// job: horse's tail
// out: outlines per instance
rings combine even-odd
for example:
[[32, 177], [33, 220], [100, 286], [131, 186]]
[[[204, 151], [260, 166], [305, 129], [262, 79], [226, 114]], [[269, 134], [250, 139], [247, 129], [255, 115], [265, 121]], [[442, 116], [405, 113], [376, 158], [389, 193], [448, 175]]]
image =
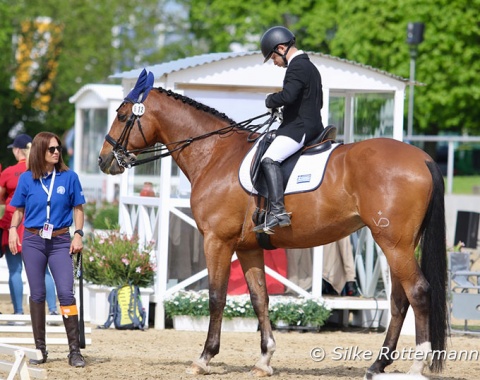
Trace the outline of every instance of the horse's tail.
[[445, 215], [444, 192], [444, 182], [442, 174], [438, 166], [435, 162], [427, 161], [426, 164], [432, 176], [433, 190], [429, 205], [428, 210], [423, 223], [424, 230], [421, 242], [421, 269], [426, 279], [430, 285], [430, 311], [429, 315], [430, 337], [432, 348], [434, 352], [432, 365], [430, 369], [434, 372], [439, 372], [443, 369], [445, 358], [443, 354], [437, 355], [446, 348], [447, 311], [446, 298], [447, 266], [446, 249], [446, 230]]

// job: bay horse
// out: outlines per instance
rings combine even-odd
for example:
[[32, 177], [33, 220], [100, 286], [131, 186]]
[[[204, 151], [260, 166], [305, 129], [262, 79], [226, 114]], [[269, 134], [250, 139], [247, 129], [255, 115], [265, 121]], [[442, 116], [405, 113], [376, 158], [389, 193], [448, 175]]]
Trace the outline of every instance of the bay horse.
[[[409, 306], [414, 309], [416, 351], [410, 374], [421, 374], [426, 365], [435, 373], [443, 370], [445, 358], [436, 352], [446, 348], [446, 242], [443, 176], [431, 157], [416, 147], [388, 138], [372, 138], [364, 141], [341, 145], [331, 153], [322, 184], [315, 191], [285, 196], [286, 209], [292, 213], [292, 226], [277, 230], [271, 237], [272, 245], [284, 248], [306, 248], [323, 245], [343, 238], [367, 225], [388, 260], [391, 277], [391, 319], [379, 357], [367, 370], [365, 377], [369, 380], [392, 363], [403, 323]], [[167, 154], [171, 155], [191, 183], [191, 210], [199, 230], [204, 235], [204, 249], [208, 273], [210, 322], [207, 336], [202, 353], [186, 371], [192, 374], [208, 374], [210, 361], [220, 350], [221, 322], [226, 299], [232, 254], [236, 252], [247, 283], [252, 303], [259, 322], [261, 356], [250, 371], [259, 377], [272, 375], [271, 359], [276, 347], [268, 312], [269, 300], [266, 287], [263, 250], [257, 243], [251, 218], [255, 206], [250, 196], [239, 184], [238, 173], [242, 160], [253, 144], [247, 138], [252, 132], [211, 108], [185, 96], [151, 86], [152, 77], [150, 87], [125, 98], [107, 135], [99, 155], [99, 166], [104, 173], [115, 175], [136, 162], [138, 154], [161, 142]], [[417, 262], [413, 251], [421, 244], [421, 264]]]

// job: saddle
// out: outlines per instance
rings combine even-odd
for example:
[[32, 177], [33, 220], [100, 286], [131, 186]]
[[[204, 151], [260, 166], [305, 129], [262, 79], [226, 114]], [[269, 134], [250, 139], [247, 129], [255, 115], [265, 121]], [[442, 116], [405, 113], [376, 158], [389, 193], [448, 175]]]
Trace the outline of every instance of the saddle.
[[[282, 162], [281, 167], [283, 178], [283, 189], [285, 190], [289, 179], [294, 167], [301, 155], [308, 155], [320, 153], [324, 151], [329, 150], [336, 139], [336, 135], [337, 131], [335, 126], [329, 125], [323, 130], [321, 134], [309, 143], [303, 148]], [[273, 141], [276, 135], [275, 130], [267, 133], [260, 143], [253, 159], [250, 171], [253, 186], [254, 186], [260, 196], [268, 199], [268, 189], [260, 167], [261, 159], [267, 149]]]

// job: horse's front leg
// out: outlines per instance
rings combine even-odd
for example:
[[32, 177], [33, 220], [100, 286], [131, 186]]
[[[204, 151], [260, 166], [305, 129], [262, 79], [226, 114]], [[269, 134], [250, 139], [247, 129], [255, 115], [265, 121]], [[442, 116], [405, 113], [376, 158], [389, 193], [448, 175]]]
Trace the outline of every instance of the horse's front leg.
[[269, 300], [267, 291], [264, 264], [264, 253], [262, 249], [247, 251], [237, 251], [237, 255], [242, 267], [249, 290], [253, 307], [258, 317], [261, 335], [261, 356], [251, 371], [252, 375], [259, 377], [272, 376], [273, 370], [270, 364], [271, 359], [276, 348], [276, 344], [274, 339], [268, 312]]
[[209, 276], [209, 303], [210, 319], [208, 332], [203, 351], [199, 358], [193, 362], [187, 373], [194, 374], [209, 374], [209, 363], [214, 356], [219, 353], [220, 347], [221, 328], [222, 322], [223, 312], [226, 302], [226, 296], [230, 272], [231, 260], [233, 254], [233, 250], [225, 244], [206, 238], [204, 244], [205, 250], [206, 264]]

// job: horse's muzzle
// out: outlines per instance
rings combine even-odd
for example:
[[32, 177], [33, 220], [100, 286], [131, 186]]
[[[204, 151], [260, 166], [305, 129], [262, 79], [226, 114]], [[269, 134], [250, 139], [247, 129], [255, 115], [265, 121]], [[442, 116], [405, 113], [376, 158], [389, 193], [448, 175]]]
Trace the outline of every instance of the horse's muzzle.
[[123, 173], [125, 169], [124, 167], [120, 166], [114, 156], [113, 152], [111, 152], [105, 155], [100, 155], [98, 159], [98, 164], [102, 172], [106, 174], [115, 175]]

